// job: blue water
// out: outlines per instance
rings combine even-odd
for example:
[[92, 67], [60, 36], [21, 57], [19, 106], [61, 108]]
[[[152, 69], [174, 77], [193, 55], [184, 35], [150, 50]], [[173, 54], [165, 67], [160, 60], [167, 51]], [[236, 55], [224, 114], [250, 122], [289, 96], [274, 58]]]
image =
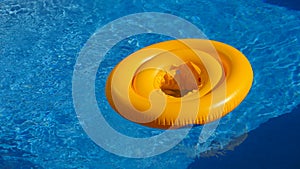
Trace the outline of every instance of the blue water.
[[300, 144], [299, 146], [300, 138], [300, 125], [299, 121], [300, 115], [300, 104], [289, 114], [285, 114], [280, 116], [281, 117], [271, 119], [270, 121], [261, 125], [258, 129], [254, 130], [247, 134], [247, 139], [240, 145], [234, 148], [234, 150], [228, 150], [223, 153], [226, 155], [219, 155], [214, 157], [204, 158], [197, 158], [189, 167], [189, 169], [196, 169], [203, 168], [207, 166], [211, 169], [242, 169], [240, 168], [249, 169], [285, 169], [299, 169], [300, 167], [299, 155], [300, 151]]
[[296, 10], [300, 10], [300, 1], [294, 0], [284, 0], [286, 1], [278, 0], [263, 0], [266, 2], [272, 4], [281, 6], [285, 7], [289, 9]]
[[[291, 112], [300, 102], [300, 45], [299, 41], [300, 29], [300, 12], [283, 5], [279, 6], [258, 0], [248, 1], [237, 0], [229, 2], [225, 0], [205, 1], [156, 1], [148, 2], [142, 1], [124, 2], [120, 0], [113, 3], [99, 0], [15, 0], [15, 1], [0, 1], [0, 137], [0, 165], [4, 168], [177, 168], [187, 168], [200, 153], [210, 148], [221, 149], [235, 138], [259, 127], [263, 123], [274, 117]], [[109, 22], [125, 15], [144, 11], [151, 11], [169, 13], [186, 19], [202, 30], [208, 38], [224, 42], [236, 47], [244, 53], [252, 64], [254, 73], [254, 81], [252, 89], [243, 103], [230, 114], [222, 119], [217, 130], [204, 145], [197, 142], [201, 126], [193, 128], [187, 137], [179, 144], [168, 152], [154, 157], [143, 159], [133, 159], [120, 157], [105, 151], [90, 140], [81, 127], [76, 116], [72, 100], [72, 78], [74, 65], [81, 49], [92, 34], [98, 29]], [[123, 119], [110, 108], [104, 96], [104, 87], [106, 78], [113, 67], [121, 60], [129, 54], [143, 47], [153, 43], [171, 39], [165, 36], [144, 34], [128, 38], [117, 44], [107, 55], [98, 72], [96, 82], [96, 92], [98, 103], [108, 122], [117, 130], [130, 136], [148, 137], [160, 133], [161, 131], [140, 126]]]

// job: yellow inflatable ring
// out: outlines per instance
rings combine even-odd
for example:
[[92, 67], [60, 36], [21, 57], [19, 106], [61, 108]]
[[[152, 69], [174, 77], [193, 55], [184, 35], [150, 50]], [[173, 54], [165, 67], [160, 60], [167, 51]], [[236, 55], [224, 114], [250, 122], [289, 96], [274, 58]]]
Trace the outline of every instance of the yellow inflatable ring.
[[240, 104], [250, 90], [253, 79], [253, 74], [251, 66], [246, 57], [236, 49], [226, 44], [217, 41], [198, 39], [179, 39], [159, 43], [146, 47], [128, 56], [117, 65], [110, 74], [107, 80], [106, 87], [106, 96], [111, 106], [123, 117], [134, 122], [150, 127], [165, 129], [170, 128], [178, 128], [188, 125], [209, 123], [222, 117], [227, 114]]

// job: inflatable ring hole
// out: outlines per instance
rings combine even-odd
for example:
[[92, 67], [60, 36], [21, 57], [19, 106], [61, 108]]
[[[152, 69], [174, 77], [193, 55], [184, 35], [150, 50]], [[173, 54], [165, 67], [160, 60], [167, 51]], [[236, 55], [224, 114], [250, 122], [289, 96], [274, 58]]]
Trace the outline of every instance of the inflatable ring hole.
[[201, 76], [201, 70], [198, 66], [191, 62], [187, 62], [178, 66], [172, 65], [170, 68], [171, 71], [175, 72], [173, 76], [169, 73], [165, 72], [157, 76], [164, 76], [162, 77], [156, 77], [161, 80], [160, 85], [160, 89], [167, 95], [175, 97], [182, 97], [193, 91], [198, 90], [201, 88], [203, 82]]

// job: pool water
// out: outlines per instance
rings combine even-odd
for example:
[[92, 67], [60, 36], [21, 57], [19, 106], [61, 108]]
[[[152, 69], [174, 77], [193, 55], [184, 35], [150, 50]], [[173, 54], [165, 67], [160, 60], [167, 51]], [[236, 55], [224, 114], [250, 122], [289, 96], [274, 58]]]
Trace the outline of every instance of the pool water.
[[[300, 102], [300, 45], [299, 41], [300, 29], [300, 11], [279, 4], [265, 2], [260, 0], [246, 1], [238, 0], [229, 2], [225, 0], [205, 1], [194, 1], [172, 0], [162, 1], [154, 0], [150, 2], [140, 1], [124, 2], [120, 0], [114, 2], [99, 0], [10, 0], [0, 2], [0, 143], [0, 165], [4, 168], [178, 168], [186, 168], [202, 153], [208, 150], [225, 148], [231, 141], [255, 129], [272, 118], [291, 112]], [[150, 11], [168, 13], [185, 19], [194, 24], [205, 33], [208, 38], [230, 44], [243, 52], [251, 62], [254, 73], [253, 87], [244, 102], [231, 113], [222, 119], [216, 131], [205, 143], [199, 143], [199, 135], [202, 126], [195, 126], [181, 143], [167, 152], [150, 158], [140, 159], [125, 158], [107, 152], [93, 142], [86, 134], [79, 123], [74, 109], [72, 97], [72, 78], [74, 66], [80, 51], [91, 35], [104, 25], [120, 17], [134, 13]], [[130, 122], [122, 118], [113, 111], [106, 100], [104, 92], [105, 81], [109, 73], [116, 64], [129, 54], [150, 44], [172, 39], [163, 35], [143, 34], [125, 39], [112, 48], [106, 56], [97, 73], [96, 84], [96, 95], [99, 106], [109, 124], [120, 132], [129, 136], [146, 137], [159, 134], [161, 130], [147, 128]]]
[[263, 169], [267, 168], [274, 169], [281, 169], [285, 168], [290, 169], [296, 169], [300, 168], [300, 163], [299, 159], [300, 147], [299, 143], [300, 141], [300, 133], [298, 132], [300, 129], [300, 125], [299, 121], [300, 115], [300, 105], [294, 109], [291, 113], [282, 115], [276, 118], [272, 119], [266, 123], [262, 124], [259, 128], [248, 133], [245, 141], [240, 145], [236, 147], [232, 150], [223, 151], [224, 155], [220, 155], [212, 157], [206, 158], [197, 158], [189, 167], [189, 169], [194, 169], [203, 168], [206, 166], [211, 169], [238, 169], [242, 168], [247, 169]]

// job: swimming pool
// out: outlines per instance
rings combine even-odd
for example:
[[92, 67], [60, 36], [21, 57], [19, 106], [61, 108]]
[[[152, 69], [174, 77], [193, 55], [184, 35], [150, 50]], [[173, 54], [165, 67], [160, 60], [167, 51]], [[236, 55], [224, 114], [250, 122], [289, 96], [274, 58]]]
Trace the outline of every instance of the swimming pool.
[[[6, 168], [64, 168], [186, 168], [196, 156], [210, 148], [218, 149], [226, 146], [231, 140], [257, 128], [260, 124], [280, 115], [291, 111], [300, 101], [300, 45], [299, 41], [300, 27], [300, 15], [299, 11], [269, 4], [259, 0], [247, 1], [236, 1], [228, 2], [224, 0], [206, 1], [152, 1], [151, 3], [142, 1], [125, 2], [121, 1], [109, 2], [97, 0], [16, 0], [14, 1], [0, 1], [0, 93], [0, 122], [1, 126], [0, 149], [0, 164]], [[204, 32], [208, 38], [224, 42], [236, 47], [244, 53], [252, 64], [254, 75], [253, 87], [244, 102], [230, 114], [222, 119], [215, 133], [204, 143], [200, 144], [198, 140], [201, 126], [194, 127], [183, 141], [169, 151], [154, 157], [142, 159], [134, 159], [121, 157], [107, 152], [90, 140], [80, 125], [75, 112], [72, 99], [72, 78], [74, 66], [79, 53], [86, 42], [93, 33], [107, 23], [123, 16], [134, 13], [151, 11], [169, 13], [188, 20]], [[117, 130], [130, 136], [147, 137], [161, 133], [162, 131], [139, 126], [121, 118], [109, 106], [104, 95], [104, 89], [105, 81], [110, 71], [116, 64], [130, 53], [150, 44], [170, 39], [166, 36], [142, 34], [125, 39], [112, 48], [103, 61], [97, 73], [96, 84], [96, 95], [99, 106], [108, 122]]]

